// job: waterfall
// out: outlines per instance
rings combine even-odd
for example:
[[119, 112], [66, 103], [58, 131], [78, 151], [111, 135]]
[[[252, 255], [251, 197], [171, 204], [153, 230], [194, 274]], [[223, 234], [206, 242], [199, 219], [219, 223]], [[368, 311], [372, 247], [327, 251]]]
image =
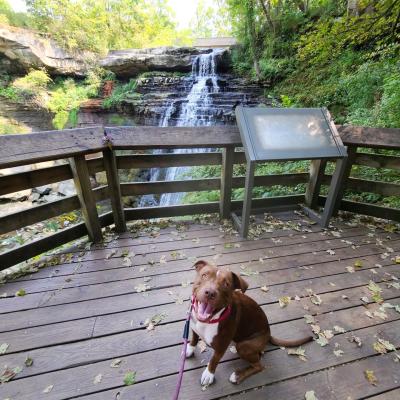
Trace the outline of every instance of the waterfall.
[[[219, 92], [217, 78], [215, 58], [218, 50], [215, 50], [208, 54], [201, 54], [194, 59], [192, 66], [192, 78], [194, 82], [185, 102], [183, 103], [177, 119], [177, 126], [206, 126], [211, 125], [216, 121], [211, 110], [212, 103], [209, 94]], [[179, 204], [185, 193], [164, 193], [160, 199], [160, 205], [162, 206]], [[189, 171], [189, 167], [170, 167], [166, 173], [165, 180], [174, 180]], [[176, 149], [173, 153], [180, 154], [195, 153], [204, 151], [204, 149]]]

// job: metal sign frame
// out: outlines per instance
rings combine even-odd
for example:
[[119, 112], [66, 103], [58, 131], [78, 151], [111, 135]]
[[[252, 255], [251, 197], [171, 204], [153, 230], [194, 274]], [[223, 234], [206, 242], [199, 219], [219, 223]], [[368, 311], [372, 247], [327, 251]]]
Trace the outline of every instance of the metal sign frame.
[[[343, 144], [328, 110], [324, 108], [319, 109], [324, 116], [337, 149], [337, 155], [330, 154], [329, 156], [321, 153], [321, 156], [314, 155], [311, 157], [306, 155], [292, 157], [288, 156], [283, 158], [261, 159], [255, 153], [253, 145], [252, 134], [247, 119], [245, 107], [237, 106], [235, 111], [238, 125], [246, 157], [246, 166], [245, 189], [241, 219], [236, 213], [232, 213], [232, 218], [242, 237], [247, 237], [249, 228], [249, 223], [251, 211], [252, 195], [254, 184], [254, 175], [256, 164], [262, 162], [262, 163], [279, 161], [302, 160], [336, 160], [336, 167], [331, 182], [323, 213], [320, 215], [307, 206], [303, 206], [304, 211], [314, 220], [324, 227], [329, 226], [329, 221], [334, 211], [340, 191], [346, 166], [347, 156], [346, 148]], [[287, 109], [289, 114], [291, 109]], [[310, 110], [316, 111], [315, 108]]]

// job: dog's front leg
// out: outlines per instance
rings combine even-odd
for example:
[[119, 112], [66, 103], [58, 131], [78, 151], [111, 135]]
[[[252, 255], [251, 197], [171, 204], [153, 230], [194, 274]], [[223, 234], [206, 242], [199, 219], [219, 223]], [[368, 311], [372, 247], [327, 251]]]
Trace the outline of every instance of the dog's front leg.
[[189, 358], [194, 355], [194, 351], [198, 343], [199, 339], [199, 335], [193, 330], [192, 331], [192, 338], [190, 342], [187, 346], [186, 353], [186, 358]]
[[214, 381], [215, 371], [218, 364], [220, 360], [223, 356], [227, 348], [227, 347], [222, 350], [215, 350], [213, 355], [207, 366], [203, 372], [201, 378], [200, 383], [201, 381], [201, 385], [211, 385]]

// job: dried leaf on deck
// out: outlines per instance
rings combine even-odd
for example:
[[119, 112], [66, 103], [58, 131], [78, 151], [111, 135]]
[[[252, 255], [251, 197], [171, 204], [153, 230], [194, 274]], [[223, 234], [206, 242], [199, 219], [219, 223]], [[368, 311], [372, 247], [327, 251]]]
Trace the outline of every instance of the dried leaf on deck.
[[124, 379], [123, 381], [126, 386], [129, 386], [134, 384], [136, 380], [136, 371], [130, 371], [125, 374]]
[[350, 266], [346, 266], [346, 270], [350, 273], [354, 273], [355, 271], [354, 267]]
[[128, 257], [124, 257], [123, 260], [123, 266], [127, 267], [131, 267], [132, 266], [132, 262], [130, 258]]
[[339, 350], [334, 350], [333, 352], [336, 357], [340, 357], [343, 356], [344, 353], [343, 350], [337, 349]]
[[185, 288], [185, 287], [189, 287], [191, 283], [191, 281], [189, 280], [187, 281], [183, 281], [181, 284], [181, 286]]
[[309, 296], [311, 302], [314, 304], [319, 306], [322, 302], [322, 301], [321, 297], [317, 294], [314, 293], [312, 289], [306, 289], [307, 292]]
[[290, 296], [284, 296], [279, 298], [279, 304], [281, 308], [282, 308], [286, 307], [289, 303], [290, 305], [291, 300]]
[[331, 255], [335, 255], [335, 251], [331, 249], [327, 249], [326, 252]]
[[310, 314], [306, 314], [305, 316], [304, 314], [304, 317], [306, 321], [307, 324], [314, 324], [316, 322], [315, 318], [311, 315]]
[[166, 255], [162, 255], [164, 256], [161, 256], [159, 261], [161, 265], [162, 264], [166, 264], [167, 263], [167, 259]]
[[318, 398], [316, 396], [314, 391], [313, 390], [311, 391], [307, 391], [305, 394], [305, 400], [318, 400]]
[[314, 340], [322, 347], [323, 347], [329, 344], [328, 340], [326, 338], [323, 334], [320, 334], [318, 338], [318, 339]]
[[332, 331], [333, 330], [325, 330], [322, 332], [326, 339], [328, 339], [328, 340], [332, 338], [334, 335]]
[[307, 361], [307, 358], [305, 353], [305, 349], [302, 347], [297, 347], [299, 348], [289, 349], [287, 351], [288, 355], [293, 355], [298, 356], [300, 360], [305, 361]]
[[120, 359], [116, 359], [112, 361], [110, 365], [111, 368], [119, 368], [122, 362], [122, 360]]
[[112, 250], [108, 253], [107, 253], [105, 258], [108, 259], [109, 259], [116, 254], [116, 250], [114, 249]]
[[15, 294], [15, 296], [21, 297], [26, 295], [26, 293], [25, 289], [22, 289], [18, 290]]
[[144, 324], [147, 328], [147, 330], [154, 330], [154, 327], [160, 323], [166, 318], [167, 314], [165, 313], [158, 313], [160, 314], [156, 314], [150, 318], [145, 321]]
[[150, 290], [150, 286], [144, 283], [140, 283], [140, 284], [134, 287], [137, 293], [139, 293], [147, 291], [149, 288]]
[[31, 357], [27, 356], [24, 362], [25, 366], [27, 367], [31, 367], [33, 364], [33, 359]]
[[383, 320], [385, 320], [389, 317], [388, 316], [385, 311], [380, 309], [373, 312], [373, 315]]
[[230, 352], [234, 354], [237, 354], [237, 351], [236, 346], [233, 345], [229, 347]]
[[345, 333], [347, 331], [344, 328], [337, 325], [336, 324], [333, 328], [335, 332], [341, 333]]
[[48, 385], [43, 391], [43, 393], [49, 393], [53, 390], [54, 386], [55, 385]]
[[365, 369], [364, 374], [369, 383], [375, 386], [377, 385], [378, 381], [375, 375], [373, 370], [366, 370]]
[[373, 319], [374, 317], [370, 311], [365, 311], [365, 315], [370, 318]]
[[22, 371], [22, 368], [17, 366], [17, 367], [12, 368], [6, 367], [5, 368], [0, 374], [0, 384], [6, 383], [7, 382], [13, 379], [16, 375]]
[[7, 343], [3, 343], [1, 344], [0, 345], [0, 355], [5, 354], [9, 347], [9, 344]]
[[269, 291], [269, 287], [265, 286], [261, 286], [263, 287], [260, 287], [260, 290], [264, 292], [268, 292]]
[[100, 373], [97, 375], [96, 375], [93, 382], [95, 385], [101, 383], [102, 379], [102, 374]]
[[360, 268], [359, 269], [363, 267], [363, 265], [361, 260], [356, 260], [354, 263], [354, 267], [356, 268]]
[[348, 339], [351, 343], [352, 342], [356, 343], [358, 347], [361, 347], [362, 346], [362, 342], [360, 338], [356, 336], [352, 333], [350, 337], [348, 337]]
[[361, 296], [361, 300], [365, 303], [369, 303], [369, 298], [367, 296], [363, 296], [362, 298]]

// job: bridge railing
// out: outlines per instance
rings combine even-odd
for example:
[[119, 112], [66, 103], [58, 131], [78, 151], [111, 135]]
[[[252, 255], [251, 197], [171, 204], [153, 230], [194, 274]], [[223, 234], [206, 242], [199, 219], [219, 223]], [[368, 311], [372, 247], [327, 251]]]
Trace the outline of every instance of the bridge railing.
[[[23, 228], [75, 210], [80, 210], [85, 221], [0, 253], [0, 270], [4, 269], [88, 234], [91, 241], [102, 241], [102, 228], [113, 223], [119, 232], [126, 231], [126, 220], [135, 220], [212, 213], [218, 213], [223, 217], [229, 217], [231, 211], [241, 209], [241, 201], [232, 201], [232, 189], [244, 187], [244, 176], [233, 176], [233, 164], [242, 164], [245, 160], [243, 152], [234, 150], [242, 146], [237, 128], [232, 126], [187, 128], [183, 127], [97, 127], [33, 133], [29, 134], [0, 136], [0, 170], [7, 168], [57, 160], [67, 160], [64, 164], [0, 176], [0, 196], [23, 190], [72, 179], [76, 190], [76, 194], [0, 217], [0, 235], [15, 232]], [[339, 131], [348, 149], [349, 157], [345, 187], [358, 191], [376, 192], [385, 196], [400, 194], [400, 185], [348, 177], [353, 164], [364, 165], [375, 168], [385, 168], [400, 169], [400, 158], [393, 156], [358, 153], [356, 149], [363, 148], [400, 150], [400, 129], [380, 129], [353, 127], [339, 127]], [[315, 161], [310, 178], [308, 173], [297, 173], [259, 176], [255, 177], [255, 186], [269, 186], [273, 185], [292, 186], [309, 182], [306, 194], [253, 199], [253, 208], [287, 208], [303, 202], [315, 205], [324, 203], [324, 199], [319, 193], [321, 185], [329, 183], [330, 177], [325, 174], [326, 163]], [[194, 179], [169, 181], [120, 183], [120, 170], [127, 169], [160, 168], [202, 165], [221, 165], [221, 174], [219, 178]], [[123, 208], [123, 197], [150, 194], [205, 191], [218, 190], [221, 198], [215, 202], [139, 208]], [[400, 210], [346, 200], [341, 200], [341, 209], [400, 221]], [[215, 152], [199, 152], [188, 154], [143, 154], [144, 151], [176, 148], [213, 148]], [[107, 184], [93, 189], [90, 177], [99, 172], [105, 172]], [[110, 200], [112, 211], [99, 215], [97, 205], [103, 200]], [[115, 150], [130, 150], [133, 154], [117, 155]]]

